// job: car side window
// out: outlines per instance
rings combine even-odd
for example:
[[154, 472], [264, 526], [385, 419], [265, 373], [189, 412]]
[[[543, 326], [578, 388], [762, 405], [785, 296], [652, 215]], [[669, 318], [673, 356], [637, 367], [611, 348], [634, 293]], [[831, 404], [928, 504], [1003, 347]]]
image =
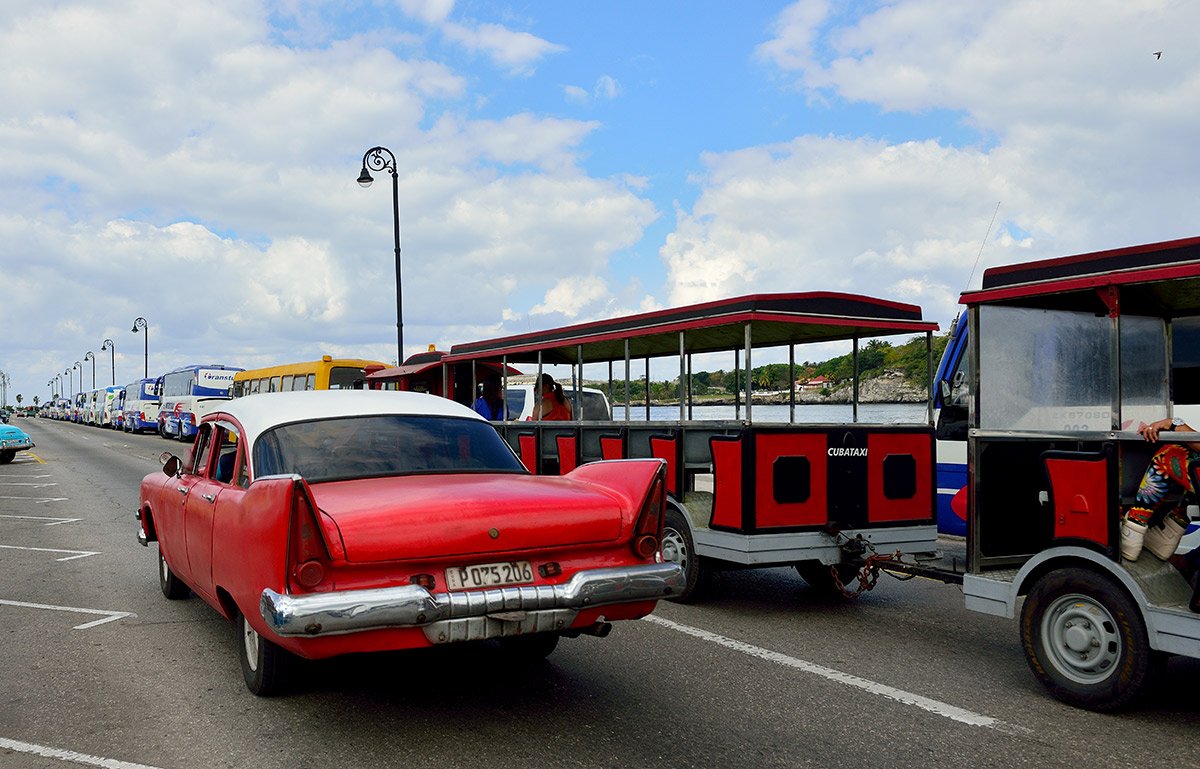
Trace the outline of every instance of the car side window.
[[206, 474], [213, 445], [213, 430], [211, 424], [202, 424], [197, 434], [189, 466], [190, 470], [193, 474]]
[[235, 480], [235, 472], [240, 464], [244, 466], [244, 462], [239, 463], [239, 447], [241, 443], [238, 431], [230, 425], [222, 424], [218, 434], [219, 442], [216, 451], [217, 455], [213, 478], [220, 483], [233, 484]]

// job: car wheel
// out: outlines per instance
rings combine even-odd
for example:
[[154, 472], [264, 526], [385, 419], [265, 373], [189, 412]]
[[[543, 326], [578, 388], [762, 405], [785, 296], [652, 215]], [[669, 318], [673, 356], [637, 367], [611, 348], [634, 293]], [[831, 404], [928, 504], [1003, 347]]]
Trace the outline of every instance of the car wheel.
[[811, 587], [820, 592], [831, 595], [845, 595], [838, 585], [834, 578], [835, 570], [837, 578], [843, 586], [853, 590], [855, 586], [854, 579], [860, 569], [852, 564], [841, 563], [833, 566], [811, 561], [795, 564], [796, 571]]
[[1021, 639], [1028, 662], [1036, 677], [1057, 698], [1069, 704], [1098, 711], [1115, 710], [1133, 701], [1149, 684], [1155, 665], [1144, 621], [1136, 604], [1112, 579], [1084, 569], [1069, 568], [1054, 571], [1041, 578], [1030, 591], [1022, 608], [1020, 622]]
[[285, 690], [292, 659], [290, 654], [268, 639], [261, 636], [247, 621], [244, 615], [239, 612], [237, 618], [239, 654], [243, 676], [248, 689], [254, 694], [260, 696], [270, 696], [280, 693]]
[[5, 450], [0, 452], [0, 464], [6, 464], [12, 462], [15, 457], [17, 452], [14, 450]]
[[507, 637], [500, 639], [501, 647], [506, 654], [521, 662], [535, 662], [547, 658], [556, 648], [560, 638], [560, 634], [551, 632]]
[[673, 506], [668, 508], [665, 521], [661, 551], [663, 561], [678, 564], [683, 568], [685, 577], [684, 589], [669, 599], [681, 603], [689, 603], [701, 600], [711, 585], [712, 575], [712, 567], [706, 558], [696, 555], [693, 537], [682, 512]]
[[173, 573], [163, 555], [160, 546], [158, 554], [160, 587], [164, 596], [171, 600], [185, 599], [190, 597], [190, 588]]

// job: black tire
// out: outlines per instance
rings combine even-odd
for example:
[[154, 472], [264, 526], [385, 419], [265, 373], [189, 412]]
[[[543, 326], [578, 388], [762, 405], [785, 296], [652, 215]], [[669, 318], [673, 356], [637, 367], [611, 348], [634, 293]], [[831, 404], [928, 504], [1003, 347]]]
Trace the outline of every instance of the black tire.
[[501, 647], [505, 653], [518, 662], [527, 663], [537, 662], [546, 659], [556, 648], [560, 638], [559, 633], [537, 633], [519, 636], [512, 636], [499, 639]]
[[264, 697], [276, 695], [285, 691], [289, 681], [294, 659], [290, 654], [268, 639], [260, 635], [246, 620], [245, 616], [239, 612], [237, 618], [237, 645], [242, 673], [247, 687], [253, 694]]
[[661, 551], [664, 562], [678, 563], [684, 568], [685, 581], [684, 590], [668, 599], [680, 603], [691, 603], [702, 600], [711, 587], [713, 568], [706, 558], [696, 555], [693, 537], [682, 512], [672, 506], [668, 506], [665, 521]]
[[796, 563], [794, 567], [799, 575], [813, 588], [821, 593], [833, 596], [844, 596], [845, 594], [838, 586], [834, 578], [833, 569], [845, 588], [854, 591], [859, 584], [855, 578], [860, 569], [852, 564], [839, 564], [832, 566], [813, 561]]
[[1145, 624], [1139, 608], [1129, 595], [1111, 578], [1085, 569], [1067, 568], [1051, 572], [1035, 583], [1025, 600], [1020, 617], [1021, 639], [1028, 662], [1035, 676], [1055, 697], [1071, 705], [1098, 711], [1116, 710], [1132, 702], [1148, 687], [1156, 667]]
[[165, 597], [171, 600], [189, 599], [191, 593], [190, 588], [175, 575], [163, 555], [160, 547], [158, 551], [158, 556], [160, 589]]
[[17, 452], [14, 450], [5, 450], [0, 452], [0, 464], [7, 464], [13, 461]]

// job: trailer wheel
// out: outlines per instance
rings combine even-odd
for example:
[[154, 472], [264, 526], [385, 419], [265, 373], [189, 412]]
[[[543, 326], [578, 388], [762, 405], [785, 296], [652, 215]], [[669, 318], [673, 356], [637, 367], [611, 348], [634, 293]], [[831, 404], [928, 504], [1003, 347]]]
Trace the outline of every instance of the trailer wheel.
[[1148, 685], [1155, 667], [1145, 624], [1136, 604], [1113, 580], [1088, 570], [1069, 568], [1051, 572], [1035, 583], [1025, 600], [1020, 617], [1021, 637], [1027, 660], [1036, 677], [1056, 697], [1069, 704], [1097, 711], [1118, 709], [1134, 700]]
[[696, 555], [694, 543], [691, 532], [683, 513], [674, 507], [668, 507], [664, 525], [661, 551], [663, 560], [667, 562], [677, 563], [684, 568], [685, 581], [684, 590], [668, 599], [680, 603], [690, 603], [700, 600], [711, 585], [712, 569], [706, 558]]

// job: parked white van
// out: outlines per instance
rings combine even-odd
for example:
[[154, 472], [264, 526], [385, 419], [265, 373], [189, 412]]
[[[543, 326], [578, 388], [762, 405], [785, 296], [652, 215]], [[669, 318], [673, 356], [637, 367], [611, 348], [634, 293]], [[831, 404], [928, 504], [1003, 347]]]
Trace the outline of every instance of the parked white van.
[[[593, 388], [581, 388], [582, 413], [576, 401], [576, 391], [568, 384], [564, 384], [563, 391], [571, 405], [574, 419], [583, 421], [594, 420], [608, 421], [612, 419], [610, 402], [604, 392]], [[506, 390], [506, 405], [510, 420], [523, 421], [532, 418], [535, 399], [534, 392], [534, 384], [509, 384]]]

